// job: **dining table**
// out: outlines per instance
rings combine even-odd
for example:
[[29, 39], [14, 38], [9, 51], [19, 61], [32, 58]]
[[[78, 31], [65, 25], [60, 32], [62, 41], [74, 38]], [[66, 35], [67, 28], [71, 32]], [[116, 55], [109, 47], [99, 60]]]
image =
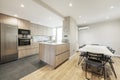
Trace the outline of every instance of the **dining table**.
[[[83, 53], [84, 53], [88, 52], [96, 54], [103, 54], [108, 57], [109, 60], [107, 60], [110, 65], [111, 68], [116, 78], [117, 78], [117, 77], [114, 67], [112, 63], [113, 63], [112, 57], [120, 57], [120, 55], [115, 55], [117, 54], [112, 53], [112, 51], [110, 51], [109, 47], [108, 49], [108, 46], [96, 45], [86, 45], [79, 49], [79, 51]], [[85, 57], [87, 57], [83, 54], [80, 56]]]
[[103, 54], [109, 56], [120, 56], [120, 55], [114, 54], [108, 49], [108, 46], [96, 45], [86, 45], [78, 50], [81, 52], [87, 52], [96, 53]]

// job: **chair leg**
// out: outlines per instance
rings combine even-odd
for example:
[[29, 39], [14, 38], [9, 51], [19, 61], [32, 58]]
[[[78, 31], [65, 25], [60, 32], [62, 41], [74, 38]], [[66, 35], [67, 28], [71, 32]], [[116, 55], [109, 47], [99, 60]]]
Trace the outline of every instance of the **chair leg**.
[[80, 64], [83, 58], [84, 57], [79, 57], [78, 66]]
[[79, 56], [78, 66], [80, 63], [80, 58]]

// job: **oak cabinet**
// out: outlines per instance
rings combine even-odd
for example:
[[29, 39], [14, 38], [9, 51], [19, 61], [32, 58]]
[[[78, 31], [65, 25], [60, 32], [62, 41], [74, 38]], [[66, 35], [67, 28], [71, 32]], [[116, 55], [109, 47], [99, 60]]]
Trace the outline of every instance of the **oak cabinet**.
[[34, 35], [41, 35], [48, 36], [52, 36], [52, 28], [47, 27], [36, 24], [33, 24], [32, 22], [31, 30], [31, 34]]
[[42, 35], [43, 31], [41, 27], [38, 27], [40, 26], [36, 24], [32, 24], [31, 29], [31, 34], [34, 35]]
[[39, 45], [37, 44], [33, 44], [29, 46], [19, 46], [18, 49], [18, 57], [21, 58], [29, 56], [34, 54], [38, 54], [39, 52]]
[[18, 27], [19, 29], [23, 29], [30, 30], [31, 24], [29, 21], [21, 19], [18, 19]]
[[51, 36], [53, 35], [53, 29], [51, 28], [45, 28], [44, 31], [44, 35]]
[[8, 24], [12, 25], [16, 25], [17, 26], [18, 25], [17, 18], [3, 14], [0, 13], [0, 23]]
[[23, 19], [17, 18], [3, 14], [0, 13], [0, 23], [10, 24], [11, 25], [15, 25], [19, 27], [17, 28], [24, 29], [30, 30], [31, 23], [29, 23], [31, 22]]
[[69, 46], [65, 44], [61, 44], [60, 46], [58, 45], [57, 44], [55, 48], [57, 49], [55, 49], [56, 53], [56, 55], [63, 53], [68, 50], [69, 50]]
[[53, 67], [55, 68], [61, 64], [66, 60], [69, 58], [70, 54], [69, 44], [68, 43], [64, 43], [52, 45], [53, 44], [47, 44], [41, 43], [39, 46], [39, 54], [40, 60], [41, 60], [47, 63]]
[[67, 59], [69, 58], [69, 53], [71, 52], [67, 51], [61, 54], [56, 56], [56, 59], [55, 66], [57, 66], [63, 62]]

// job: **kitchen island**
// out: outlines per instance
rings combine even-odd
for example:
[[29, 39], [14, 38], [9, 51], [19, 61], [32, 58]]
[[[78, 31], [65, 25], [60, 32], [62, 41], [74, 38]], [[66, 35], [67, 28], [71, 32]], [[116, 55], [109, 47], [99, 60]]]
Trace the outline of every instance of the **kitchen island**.
[[69, 45], [68, 43], [54, 43], [42, 42], [44, 43], [39, 43], [39, 54], [40, 60], [41, 60], [52, 66], [54, 68], [55, 68], [64, 62], [68, 59], [69, 59], [70, 54], [70, 50]]

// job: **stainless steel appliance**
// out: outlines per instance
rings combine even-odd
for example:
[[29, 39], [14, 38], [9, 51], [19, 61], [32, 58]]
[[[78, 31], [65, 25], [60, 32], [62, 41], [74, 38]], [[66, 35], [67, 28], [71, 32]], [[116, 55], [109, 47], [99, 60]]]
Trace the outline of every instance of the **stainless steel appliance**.
[[31, 39], [27, 38], [18, 38], [18, 40], [19, 44], [17, 45], [21, 46], [30, 45], [31, 43]]
[[18, 34], [26, 35], [30, 35], [30, 30], [20, 29], [18, 29]]
[[32, 44], [31, 43], [31, 38], [30, 34], [31, 34], [30, 30], [20, 29], [18, 29], [18, 37], [19, 35], [18, 41], [18, 45], [20, 46], [24, 46]]
[[11, 61], [18, 59], [18, 47], [17, 49], [18, 45], [18, 37], [17, 39], [18, 34], [18, 30], [17, 26], [16, 26], [5, 24], [1, 23], [3, 24], [0, 23], [0, 63], [3, 63]]

